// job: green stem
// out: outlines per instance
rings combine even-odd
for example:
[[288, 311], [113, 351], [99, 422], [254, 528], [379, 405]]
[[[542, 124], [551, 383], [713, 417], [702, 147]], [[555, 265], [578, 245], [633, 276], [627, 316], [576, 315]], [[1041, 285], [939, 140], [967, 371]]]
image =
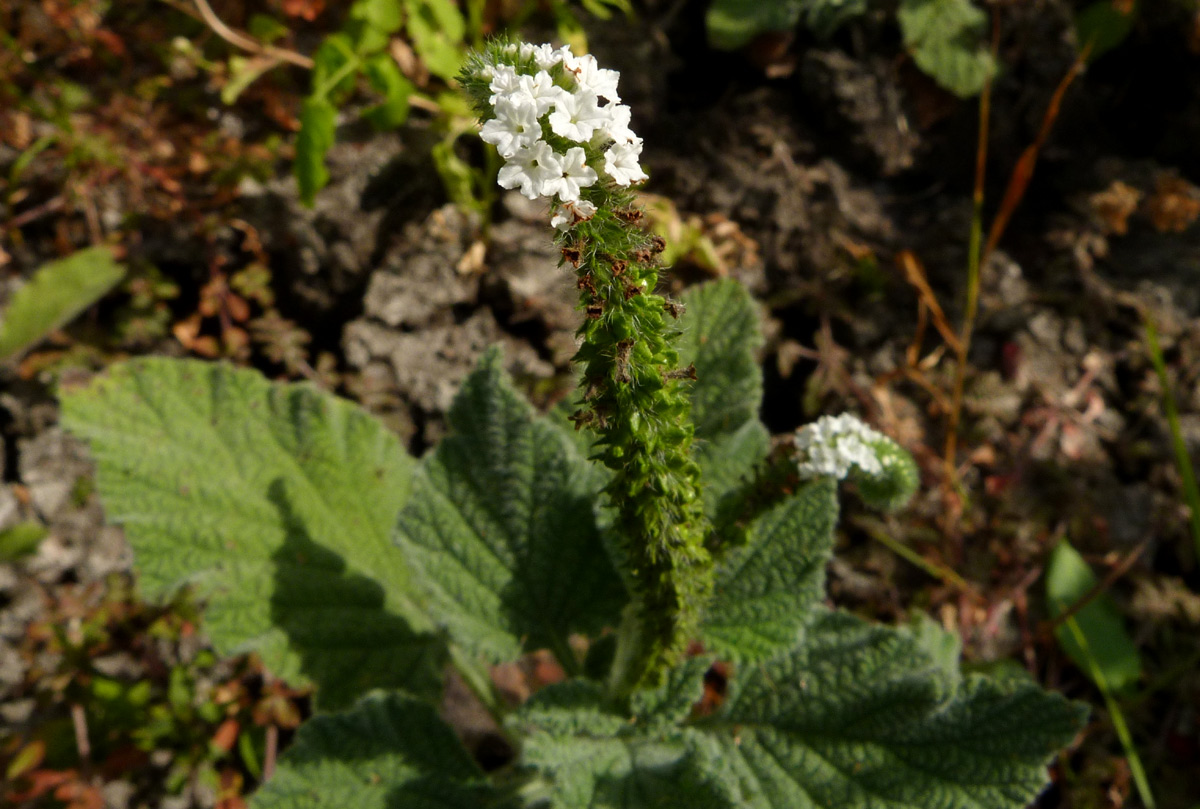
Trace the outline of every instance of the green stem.
[[1182, 481], [1183, 494], [1190, 511], [1190, 523], [1196, 555], [1200, 560], [1200, 490], [1182, 433], [1181, 423], [1165, 361], [1158, 339], [1156, 329], [1150, 318], [1146, 315], [1145, 330], [1151, 361], [1159, 378], [1162, 389], [1163, 408], [1169, 425], [1176, 462]]
[[1121, 708], [1112, 694], [1104, 674], [1091, 651], [1085, 635], [1073, 616], [1066, 623], [1076, 642], [1083, 651], [1089, 667], [1091, 676], [1101, 693], [1114, 728], [1126, 756], [1135, 786], [1146, 809], [1155, 809], [1155, 802], [1146, 773]]

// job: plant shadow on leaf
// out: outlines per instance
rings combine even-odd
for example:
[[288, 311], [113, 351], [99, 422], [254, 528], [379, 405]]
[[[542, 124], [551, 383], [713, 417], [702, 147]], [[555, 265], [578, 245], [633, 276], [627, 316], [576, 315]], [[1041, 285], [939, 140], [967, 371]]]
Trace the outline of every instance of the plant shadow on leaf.
[[389, 608], [383, 586], [367, 576], [347, 571], [346, 561], [340, 554], [316, 542], [308, 533], [303, 519], [298, 516], [283, 479], [277, 479], [269, 486], [268, 499], [278, 509], [281, 523], [287, 528], [286, 540], [271, 557], [274, 573], [270, 604], [272, 625], [280, 629], [300, 658], [300, 673], [314, 684], [323, 708], [329, 701], [340, 707], [350, 698], [376, 687], [402, 687], [415, 694], [436, 699], [441, 690], [441, 674], [447, 654], [440, 639], [416, 631], [409, 622]]

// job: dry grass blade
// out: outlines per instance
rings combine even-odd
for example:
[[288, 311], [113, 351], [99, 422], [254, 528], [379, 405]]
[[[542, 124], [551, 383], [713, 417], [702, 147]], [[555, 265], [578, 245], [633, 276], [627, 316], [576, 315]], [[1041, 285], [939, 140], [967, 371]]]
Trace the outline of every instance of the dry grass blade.
[[[905, 276], [905, 280], [918, 292], [921, 311], [919, 316], [923, 322], [926, 316], [931, 315], [933, 324], [947, 345], [958, 354], [961, 347], [959, 338], [948, 321], [937, 299], [936, 295], [928, 282], [924, 268], [915, 254], [909, 250], [902, 250], [896, 255], [896, 260]], [[919, 328], [918, 333], [923, 332], [923, 328]]]

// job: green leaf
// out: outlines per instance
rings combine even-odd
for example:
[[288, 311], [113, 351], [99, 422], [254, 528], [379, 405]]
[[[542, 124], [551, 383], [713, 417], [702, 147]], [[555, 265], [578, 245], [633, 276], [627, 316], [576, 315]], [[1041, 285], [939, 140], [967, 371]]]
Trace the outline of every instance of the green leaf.
[[814, 33], [818, 38], [825, 39], [833, 35], [843, 24], [856, 17], [864, 15], [868, 9], [868, 0], [810, 0], [802, 6], [801, 17], [802, 24]]
[[721, 713], [704, 723], [725, 753], [713, 759], [725, 769], [716, 775], [739, 787], [739, 806], [757, 809], [836, 807], [840, 809], [914, 809], [918, 807], [970, 807], [974, 809], [1023, 809], [1047, 782], [1046, 765], [1056, 750], [1068, 745], [1084, 721], [1086, 708], [1030, 684], [998, 683], [973, 675], [957, 685], [905, 633], [869, 624], [847, 614], [819, 610], [798, 649], [735, 676]]
[[572, 662], [566, 637], [573, 632], [592, 632], [617, 624], [626, 593], [605, 551], [594, 515], [599, 480], [568, 437], [548, 419], [536, 417], [531, 407], [513, 389], [502, 370], [499, 351], [489, 351], [463, 385], [449, 415], [451, 433], [425, 461], [414, 483], [414, 493], [400, 517], [395, 537], [428, 598], [430, 612], [446, 627], [452, 640], [470, 652], [494, 662], [516, 659], [523, 650], [551, 648], [569, 668]]
[[403, 19], [403, 11], [400, 0], [356, 0], [350, 10], [345, 28], [353, 43], [353, 50], [363, 57], [383, 50], [388, 44], [391, 35], [400, 29]]
[[632, 7], [631, 0], [582, 0], [582, 7], [596, 17], [603, 20], [611, 19], [613, 10], [619, 11], [627, 17], [632, 18], [634, 13]]
[[104, 247], [95, 247], [79, 251], [66, 258], [42, 265], [27, 282], [14, 293], [0, 323], [0, 360], [6, 360], [25, 352], [51, 332], [64, 326], [110, 291], [124, 276], [126, 269], [115, 261], [112, 251]]
[[12, 563], [35, 552], [47, 533], [46, 527], [37, 522], [23, 522], [0, 532], [0, 563]]
[[335, 141], [336, 108], [323, 96], [311, 96], [303, 102], [300, 118], [301, 128], [297, 138], [294, 171], [299, 187], [301, 202], [307, 206], [312, 207], [317, 192], [327, 184], [330, 176], [325, 164], [325, 156]]
[[364, 65], [365, 72], [373, 88], [384, 96], [383, 102], [364, 111], [362, 116], [380, 131], [401, 126], [407, 119], [409, 111], [409, 97], [415, 90], [414, 85], [402, 75], [390, 54], [382, 53], [368, 58]]
[[825, 568], [832, 554], [834, 528], [838, 514], [836, 482], [827, 478], [814, 481], [755, 520], [749, 529], [747, 544], [733, 549], [718, 567], [714, 595], [707, 608], [702, 630], [706, 646], [725, 658], [741, 662], [758, 661], [794, 647], [809, 616], [824, 594]]
[[439, 691], [441, 645], [415, 632], [410, 622], [423, 620], [410, 601], [409, 576], [390, 538], [396, 512], [408, 498], [415, 464], [394, 436], [351, 403], [306, 386], [271, 384], [257, 373], [220, 364], [158, 358], [117, 364], [87, 387], [63, 392], [63, 420], [68, 429], [88, 441], [98, 464], [97, 485], [109, 518], [122, 525], [134, 550], [141, 584], [150, 597], [163, 598], [188, 585], [208, 600], [205, 630], [223, 655], [257, 650], [270, 672], [295, 685], [316, 683], [321, 707], [342, 706], [372, 687], [401, 687], [425, 695]]
[[[1110, 689], [1119, 692], [1136, 684], [1142, 669], [1140, 655], [1127, 631], [1119, 609], [1107, 594], [1100, 594], [1075, 613], [1075, 621], [1086, 642], [1086, 650], [1064, 624], [1056, 628], [1055, 635], [1063, 650], [1085, 674], [1094, 675], [1088, 653]], [[1051, 615], [1057, 618], [1092, 591], [1098, 582], [1091, 569], [1079, 553], [1064, 539], [1054, 548], [1046, 568], [1046, 591]]]
[[1111, 0], [1098, 0], [1082, 10], [1075, 18], [1076, 40], [1080, 49], [1090, 46], [1087, 57], [1089, 63], [1120, 45], [1128, 36], [1132, 30], [1137, 11], [1137, 4], [1131, 4], [1126, 11]]
[[680, 299], [685, 308], [679, 322], [682, 334], [677, 346], [681, 364], [695, 364], [697, 375], [692, 391], [693, 418], [698, 440], [694, 454], [700, 467], [706, 513], [714, 519], [722, 507], [722, 499], [733, 493], [766, 455], [769, 447], [769, 432], [756, 418], [762, 394], [762, 373], [755, 354], [763, 342], [757, 311], [753, 300], [742, 285], [732, 280], [722, 280], [687, 289]]
[[979, 93], [988, 79], [995, 75], [998, 66], [995, 59], [983, 42], [988, 23], [987, 15], [968, 0], [901, 0], [897, 15], [905, 46], [911, 52], [918, 67], [944, 88], [961, 97], [969, 97]]
[[682, 333], [677, 345], [682, 365], [695, 364], [697, 376], [692, 395], [693, 415], [697, 438], [704, 440], [734, 433], [756, 417], [762, 395], [762, 375], [755, 354], [763, 341], [753, 300], [742, 285], [730, 278], [691, 288], [680, 298], [686, 309], [679, 322]]
[[760, 33], [791, 29], [799, 19], [803, 0], [714, 0], [705, 15], [709, 42], [715, 48], [729, 50], [740, 48]]
[[482, 809], [499, 805], [498, 795], [449, 727], [439, 718], [433, 705], [399, 694], [368, 696], [346, 713], [319, 715], [300, 727], [294, 742], [280, 759], [274, 776], [252, 797], [251, 809], [396, 809]]
[[668, 671], [663, 683], [655, 689], [635, 692], [631, 699], [631, 706], [636, 721], [646, 727], [657, 725], [678, 725], [690, 716], [693, 706], [702, 699], [704, 692], [704, 676], [713, 662], [711, 655], [689, 659]]
[[465, 20], [457, 7], [449, 0], [406, 0], [407, 30], [416, 52], [431, 73], [447, 81], [454, 81], [465, 57], [463, 44], [466, 28]]
[[[901, 630], [908, 632], [917, 646], [940, 670], [948, 683], [957, 684], [961, 676], [961, 639], [958, 635], [946, 630], [926, 613], [917, 611], [912, 614], [910, 623]], [[1024, 669], [1018, 668], [1020, 672], [1027, 675]]]
[[339, 32], [326, 37], [316, 51], [313, 58], [314, 63], [311, 81], [311, 96], [329, 98], [339, 102], [355, 87], [355, 75], [360, 59], [354, 48], [354, 42], [348, 34]]
[[[544, 797], [553, 809], [643, 809], [677, 807], [692, 809], [731, 809], [732, 805], [725, 786], [714, 779], [691, 750], [702, 745], [688, 744], [693, 731], [680, 728], [669, 730], [655, 724], [645, 726], [635, 718], [631, 721], [604, 703], [600, 688], [579, 680], [543, 689], [509, 721], [509, 728], [524, 736], [521, 764], [548, 780]], [[693, 675], [697, 670], [695, 665], [686, 668]]]
[[768, 455], [770, 444], [770, 434], [762, 423], [756, 419], [746, 422], [738, 431], [697, 444], [695, 451], [696, 460], [701, 470], [701, 479], [706, 513], [714, 522], [718, 522], [726, 512], [735, 510], [741, 499], [741, 485], [753, 479], [754, 470]]
[[275, 18], [261, 13], [255, 13], [251, 15], [246, 29], [250, 35], [261, 42], [269, 44], [287, 36], [290, 32], [287, 26]]

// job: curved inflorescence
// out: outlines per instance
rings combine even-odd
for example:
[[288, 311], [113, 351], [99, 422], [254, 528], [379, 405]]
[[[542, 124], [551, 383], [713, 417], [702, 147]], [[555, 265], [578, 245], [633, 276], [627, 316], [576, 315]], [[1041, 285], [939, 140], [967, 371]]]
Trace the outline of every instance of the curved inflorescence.
[[914, 460], [890, 438], [870, 427], [853, 415], [843, 414], [839, 416], [825, 416], [797, 430], [794, 438], [796, 466], [801, 480], [827, 476], [840, 480], [850, 477], [858, 484], [860, 493], [869, 505], [886, 510], [898, 508], [910, 499], [920, 480]]

